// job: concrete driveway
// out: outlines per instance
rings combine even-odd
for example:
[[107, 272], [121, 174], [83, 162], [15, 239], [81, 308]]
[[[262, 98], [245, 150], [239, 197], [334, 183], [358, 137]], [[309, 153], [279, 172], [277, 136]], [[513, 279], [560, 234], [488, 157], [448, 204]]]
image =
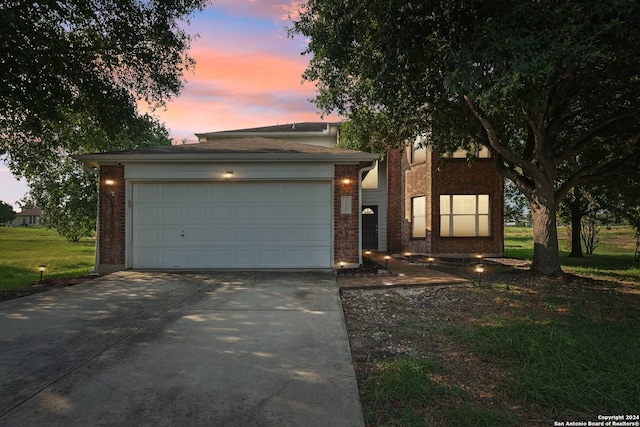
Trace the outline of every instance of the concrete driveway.
[[119, 272], [79, 285], [0, 303], [0, 425], [17, 426], [47, 425], [228, 426], [363, 426], [363, 420], [337, 286], [331, 272], [233, 272], [175, 273]]

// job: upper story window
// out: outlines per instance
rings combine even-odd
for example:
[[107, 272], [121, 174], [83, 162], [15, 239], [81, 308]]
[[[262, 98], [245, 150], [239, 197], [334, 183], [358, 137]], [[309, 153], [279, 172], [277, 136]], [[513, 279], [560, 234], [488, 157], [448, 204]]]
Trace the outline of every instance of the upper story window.
[[426, 145], [426, 135], [419, 135], [415, 140], [412, 146], [411, 155], [411, 163], [421, 163], [426, 161], [427, 146]]
[[362, 189], [379, 189], [379, 161], [377, 161], [373, 169], [369, 171], [362, 181]]
[[475, 146], [475, 149], [471, 151], [466, 149], [459, 149], [453, 152], [445, 153], [442, 157], [451, 158], [463, 158], [465, 159], [469, 157], [469, 154], [471, 154], [471, 157], [482, 158], [490, 158], [490, 153], [487, 147], [483, 146]]
[[489, 194], [477, 194], [475, 195], [440, 195], [440, 235], [443, 237], [488, 237], [490, 234], [489, 211]]

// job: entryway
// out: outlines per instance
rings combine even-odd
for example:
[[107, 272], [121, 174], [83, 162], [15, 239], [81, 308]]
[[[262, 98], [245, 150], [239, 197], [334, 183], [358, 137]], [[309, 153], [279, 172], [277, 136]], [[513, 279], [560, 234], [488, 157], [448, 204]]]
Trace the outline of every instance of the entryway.
[[378, 250], [378, 206], [363, 206], [361, 218], [362, 232], [362, 250]]

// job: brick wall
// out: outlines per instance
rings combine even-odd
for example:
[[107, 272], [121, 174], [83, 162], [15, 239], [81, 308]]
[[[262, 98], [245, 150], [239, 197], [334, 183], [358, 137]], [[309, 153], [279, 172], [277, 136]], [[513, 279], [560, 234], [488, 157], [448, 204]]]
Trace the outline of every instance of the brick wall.
[[125, 214], [126, 206], [124, 170], [124, 166], [114, 165], [102, 165], [100, 169], [100, 185], [99, 228], [98, 232], [99, 246], [99, 258], [98, 262], [100, 273], [124, 268], [125, 260]]
[[[334, 266], [339, 267], [341, 262], [348, 264], [359, 264], [359, 257], [360, 253], [359, 242], [359, 204], [358, 177], [359, 165], [335, 165], [334, 174]], [[351, 211], [347, 214], [342, 214], [342, 196], [351, 196]], [[351, 183], [345, 184], [344, 179], [348, 179]]]

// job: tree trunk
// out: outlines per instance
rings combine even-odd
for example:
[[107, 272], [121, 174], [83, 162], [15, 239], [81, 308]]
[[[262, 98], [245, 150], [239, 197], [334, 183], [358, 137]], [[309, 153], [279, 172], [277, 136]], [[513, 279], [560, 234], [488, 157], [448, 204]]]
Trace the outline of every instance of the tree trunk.
[[558, 248], [558, 241], [556, 217], [556, 205], [554, 201], [553, 188], [546, 192], [541, 191], [538, 187], [538, 190], [533, 194], [531, 202], [531, 212], [533, 224], [534, 257], [531, 269], [532, 272], [549, 276], [563, 274], [560, 263], [560, 258]]
[[580, 204], [580, 200], [578, 199], [568, 202], [570, 210], [571, 216], [571, 251], [568, 257], [576, 257], [583, 258], [584, 256], [582, 250], [581, 240], [582, 216], [583, 216]]

